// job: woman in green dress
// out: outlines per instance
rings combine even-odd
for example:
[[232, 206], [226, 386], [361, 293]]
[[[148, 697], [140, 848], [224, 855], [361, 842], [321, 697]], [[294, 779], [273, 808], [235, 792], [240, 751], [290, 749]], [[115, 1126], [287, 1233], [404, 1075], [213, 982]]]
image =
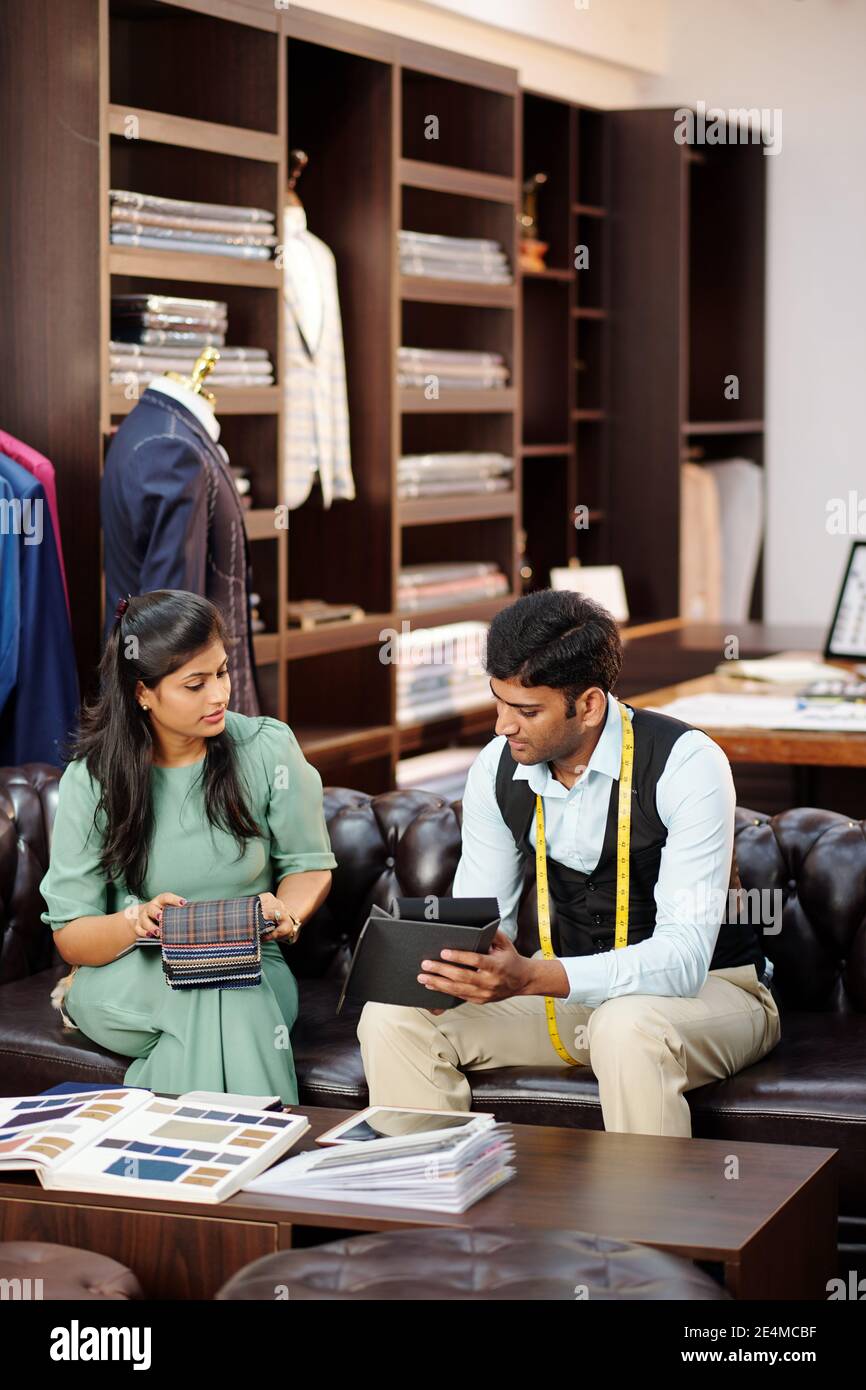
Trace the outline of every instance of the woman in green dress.
[[[85, 708], [60, 784], [49, 866], [40, 886], [59, 952], [75, 968], [62, 1005], [76, 1028], [103, 1047], [134, 1059], [125, 1074], [124, 1083], [177, 1094], [194, 1089], [280, 1097], [284, 1104], [297, 1104], [297, 1084], [289, 1036], [298, 1012], [298, 986], [277, 942], [295, 940], [301, 924], [326, 899], [335, 862], [324, 818], [321, 777], [307, 762], [290, 727], [272, 717], [251, 718], [231, 711], [225, 630], [218, 608], [194, 593], [158, 589], [122, 602], [100, 664], [100, 696]], [[174, 990], [164, 979], [161, 950], [135, 949], [137, 938], [158, 935], [164, 905], [258, 895], [272, 930], [262, 936], [262, 981], [257, 987]]]

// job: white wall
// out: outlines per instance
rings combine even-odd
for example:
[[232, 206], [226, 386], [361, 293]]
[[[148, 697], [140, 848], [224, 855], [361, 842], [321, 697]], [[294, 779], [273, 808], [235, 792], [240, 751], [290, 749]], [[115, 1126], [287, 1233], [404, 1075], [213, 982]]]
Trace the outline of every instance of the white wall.
[[[866, 0], [657, 0], [588, 0], [598, 22], [592, 32], [574, 23], [574, 0], [543, 0], [537, 40], [514, 31], [526, 28], [533, 0], [373, 0], [306, 0], [304, 6], [518, 68], [523, 86], [602, 107], [685, 105], [702, 100], [709, 106], [781, 108], [782, 151], [768, 158], [768, 258], [766, 444], [768, 503], [765, 614], [769, 621], [827, 624], [850, 540], [826, 530], [827, 502], [858, 488], [866, 498], [861, 442], [866, 384]], [[637, 71], [634, 41], [649, 10], [665, 33], [641, 65], [654, 70], [663, 51], [668, 72], [652, 76]], [[569, 46], [557, 46], [549, 17], [558, 3]]]
[[765, 568], [765, 613], [768, 620], [828, 624], [851, 538], [827, 533], [827, 501], [856, 489], [866, 498], [863, 440], [866, 358], [866, 3], [856, 0], [671, 0], [671, 66], [667, 77], [640, 82], [641, 105], [691, 104], [701, 98], [709, 105], [781, 108], [781, 153], [768, 158], [767, 446], [768, 534]]

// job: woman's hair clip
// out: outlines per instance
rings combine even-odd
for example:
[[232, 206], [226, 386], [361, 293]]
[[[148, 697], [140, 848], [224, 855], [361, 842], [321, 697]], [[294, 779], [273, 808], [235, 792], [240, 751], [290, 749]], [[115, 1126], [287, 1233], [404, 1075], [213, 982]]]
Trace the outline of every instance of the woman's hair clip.
[[129, 599], [123, 596], [118, 602], [114, 613], [115, 620], [121, 619], [123, 615], [129, 607]]

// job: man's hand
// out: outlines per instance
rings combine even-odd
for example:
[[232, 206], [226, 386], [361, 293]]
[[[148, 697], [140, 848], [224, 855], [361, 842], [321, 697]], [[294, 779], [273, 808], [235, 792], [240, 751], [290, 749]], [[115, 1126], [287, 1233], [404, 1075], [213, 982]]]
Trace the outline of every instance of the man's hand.
[[[535, 978], [535, 961], [520, 955], [509, 938], [500, 929], [493, 940], [488, 955], [458, 950], [443, 950], [439, 961], [423, 960], [418, 980], [433, 991], [445, 993], [473, 1003], [487, 1003], [537, 991], [531, 987]], [[464, 966], [474, 967], [470, 972]]]

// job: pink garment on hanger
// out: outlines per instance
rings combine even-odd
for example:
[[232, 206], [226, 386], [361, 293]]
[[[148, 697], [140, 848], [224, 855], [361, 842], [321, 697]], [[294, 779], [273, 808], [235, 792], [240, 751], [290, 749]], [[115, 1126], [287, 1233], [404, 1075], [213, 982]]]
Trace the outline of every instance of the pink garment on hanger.
[[50, 461], [33, 448], [0, 429], [0, 451], [25, 468], [36, 477], [44, 489], [55, 536], [57, 552], [66, 599], [68, 613], [71, 615], [63, 558], [55, 485], [55, 470]]

